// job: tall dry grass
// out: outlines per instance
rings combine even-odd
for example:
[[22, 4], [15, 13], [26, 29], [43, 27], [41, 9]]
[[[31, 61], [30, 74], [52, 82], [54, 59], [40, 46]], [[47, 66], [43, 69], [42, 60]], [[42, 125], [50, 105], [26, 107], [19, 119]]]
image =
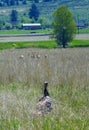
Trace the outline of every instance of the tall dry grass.
[[59, 86], [53, 87], [49, 86], [49, 91], [52, 99], [53, 105], [53, 110], [47, 115], [43, 116], [37, 115], [36, 110], [36, 104], [38, 100], [41, 95], [41, 86], [29, 86], [18, 84], [10, 84], [3, 86], [5, 85], [0, 86], [0, 130], [66, 130], [88, 130], [89, 128], [89, 102], [89, 97], [88, 99], [89, 93], [89, 87], [79, 87], [63, 86]]
[[41, 84], [46, 80], [53, 86], [64, 85], [68, 85], [77, 87], [78, 86], [87, 86], [89, 83], [89, 48], [70, 48], [72, 49], [67, 48], [67, 49], [25, 49], [19, 49], [15, 50], [15, 49], [1, 51], [0, 54], [0, 83], [4, 83], [5, 84], [7, 83], [18, 82], [31, 85]]
[[[39, 50], [41, 49], [29, 49], [5, 50], [0, 52], [0, 84], [1, 82], [0, 89], [0, 130], [66, 130], [88, 130], [89, 128], [89, 92], [89, 48], [74, 48], [70, 49], [66, 48], [68, 49], [53, 49], [49, 50], [45, 49]], [[53, 108], [52, 112], [47, 115], [43, 117], [37, 115], [36, 112], [36, 104], [40, 96], [42, 96], [41, 94], [42, 88], [42, 84], [46, 79], [49, 83], [49, 90], [53, 103]]]

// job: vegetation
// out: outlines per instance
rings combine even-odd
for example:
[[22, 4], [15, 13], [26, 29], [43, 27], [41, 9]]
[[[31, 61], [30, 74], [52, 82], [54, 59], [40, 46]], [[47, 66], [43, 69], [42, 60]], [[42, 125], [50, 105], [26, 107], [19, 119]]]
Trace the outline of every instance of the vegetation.
[[[40, 19], [42, 19], [42, 26], [44, 22], [44, 18], [46, 20], [45, 25], [45, 27], [51, 27], [52, 21], [53, 15], [52, 17], [53, 12], [57, 9], [58, 6], [65, 5], [70, 9], [73, 15], [73, 17], [76, 23], [79, 22], [84, 21], [88, 26], [89, 20], [89, 9], [88, 5], [89, 1], [86, 0], [82, 1], [73, 1], [59, 0], [61, 1], [57, 0], [53, 0], [48, 2], [39, 1], [38, 3], [34, 2], [34, 3], [39, 11], [40, 14], [37, 22], [40, 22]], [[18, 13], [18, 25], [17, 23], [16, 28], [19, 28], [22, 23], [26, 23], [33, 22], [33, 20], [29, 18], [28, 12], [29, 14], [29, 9], [31, 9], [32, 4], [34, 0], [13, 0], [15, 1], [11, 0], [1, 0], [0, 3], [1, 3], [0, 12], [0, 29], [7, 29], [7, 24], [11, 30], [12, 26], [10, 24], [10, 16], [11, 12], [13, 9], [14, 8]], [[15, 5], [10, 5], [10, 2], [13, 1]], [[9, 5], [8, 3], [9, 1]], [[2, 4], [3, 2], [3, 6]], [[49, 12], [51, 13], [48, 13]]]
[[[54, 40], [50, 41], [26, 42], [0, 42], [0, 58], [0, 130], [89, 130], [89, 104], [88, 102], [89, 98], [89, 48], [82, 48], [84, 49], [78, 48], [56, 49], [56, 43]], [[80, 1], [76, 1], [78, 0], [72, 1], [62, 0], [54, 0], [52, 5], [50, 0], [44, 0], [42, 2], [39, 0], [0, 0], [0, 7], [1, 5], [0, 12], [0, 29], [11, 29], [10, 21], [9, 17], [14, 6], [17, 12], [18, 10], [18, 24], [29, 21], [32, 22], [32, 20], [28, 19], [28, 10], [31, 5], [30, 2], [37, 1], [37, 7], [41, 11], [39, 15], [43, 17], [39, 20], [41, 21], [44, 17], [51, 21], [52, 17], [48, 15], [50, 14], [55, 10], [54, 6], [56, 7], [60, 5], [65, 3], [76, 12], [74, 18], [78, 12], [86, 21], [88, 15], [88, 9], [83, 9], [83, 2], [87, 3], [86, 8], [89, 2], [88, 0]], [[36, 104], [41, 94], [42, 85], [44, 81], [49, 81], [49, 90], [53, 103], [53, 108], [52, 112], [47, 115], [43, 117], [36, 113]], [[85, 46], [83, 47], [89, 46], [89, 40], [73, 40], [68, 47]], [[12, 34], [30, 33], [30, 30], [8, 30], [10, 31], [5, 30], [1, 30], [0, 33], [3, 34], [9, 34], [14, 33]], [[40, 48], [53, 48], [51, 49], [38, 49]], [[5, 11], [4, 15], [3, 17], [1, 13]], [[87, 14], [87, 16], [82, 14], [82, 10], [83, 14]], [[26, 49], [19, 49], [24, 48]], [[49, 5], [48, 2], [49, 1]]]
[[[54, 40], [50, 41], [52, 40], [48, 41], [41, 41], [27, 42], [4, 42], [0, 43], [0, 50], [8, 49], [15, 48], [50, 48], [48, 49], [52, 48], [50, 49], [54, 48], [57, 48], [58, 46], [57, 47], [56, 42]], [[89, 40], [73, 40], [70, 44], [70, 45], [66, 47], [89, 47]], [[59, 48], [60, 47], [62, 46], [59, 46]]]
[[35, 113], [36, 102], [38, 99], [39, 95], [41, 95], [41, 93], [39, 93], [41, 88], [39, 86], [33, 87], [29, 87], [25, 85], [11, 84], [12, 85], [4, 86], [0, 86], [0, 102], [1, 106], [0, 115], [0, 129], [3, 130], [5, 129], [10, 130], [14, 129], [15, 130], [24, 129], [24, 130], [28, 129], [35, 130], [60, 130], [64, 129], [68, 130], [70, 129], [77, 130], [75, 129], [88, 130], [89, 128], [89, 124], [88, 126], [89, 119], [88, 115], [89, 111], [88, 99], [89, 87], [86, 87], [86, 90], [84, 87], [76, 88], [65, 86], [58, 86], [54, 87], [50, 90], [53, 101], [53, 110], [50, 114], [45, 116], [46, 117], [37, 116], [33, 113]]
[[[48, 29], [46, 28], [47, 29], [34, 30], [29, 30], [17, 29], [19, 30], [15, 29], [10, 29], [10, 31], [9, 28], [10, 24], [7, 24], [6, 26], [8, 29], [6, 30], [0, 30], [0, 35], [4, 35], [2, 34], [6, 35], [5, 34], [9, 35], [18, 34], [24, 34], [37, 33], [52, 33], [53, 30], [52, 29]], [[82, 28], [84, 29], [80, 29], [79, 32], [80, 33], [89, 33], [89, 28]], [[44, 24], [42, 25], [45, 29], [45, 24], [44, 26], [45, 23]], [[44, 22], [47, 22], [45, 20], [44, 20]], [[77, 33], [78, 33], [78, 32], [77, 31]]]
[[0, 30], [0, 35], [7, 35], [20, 34], [26, 34], [39, 33], [51, 33], [52, 31], [48, 29], [44, 29], [36, 30], [28, 30], [18, 29], [20, 30], [15, 29], [12, 29], [8, 30]]
[[83, 28], [79, 30], [79, 33], [89, 33], [89, 27], [87, 28]]
[[74, 37], [74, 36], [76, 33], [76, 26], [74, 21], [72, 17], [72, 15], [68, 8], [65, 6], [61, 6], [54, 12], [54, 16], [53, 14], [54, 18], [53, 23], [54, 35], [56, 39], [58, 45], [63, 45], [63, 48], [65, 48], [68, 42], [72, 41]]
[[19, 48], [55, 48], [56, 46], [54, 41], [40, 41], [36, 42], [6, 42], [0, 43], [0, 48], [1, 50], [4, 49]]
[[[71, 49], [59, 49], [57, 50], [53, 49], [49, 50], [45, 49], [46, 50], [36, 49], [31, 49], [7, 50], [0, 52], [0, 73], [2, 73], [2, 75], [0, 75], [0, 82], [1, 84], [1, 79], [4, 85], [0, 85], [0, 130], [13, 130], [11, 129], [18, 130], [30, 130], [28, 129], [35, 130], [77, 130], [75, 129], [82, 130], [88, 130], [89, 128], [89, 105], [88, 101], [89, 97], [89, 59], [89, 48], [73, 48]], [[53, 108], [52, 112], [42, 117], [36, 114], [36, 104], [40, 96], [42, 96], [42, 86], [43, 82], [47, 79], [49, 83], [49, 89], [48, 87], [53, 103]], [[39, 59], [30, 57], [33, 53], [37, 54], [41, 55]], [[23, 59], [19, 58], [22, 53], [24, 57]], [[15, 81], [19, 81], [21, 84], [17, 83]], [[5, 83], [9, 83], [11, 84], [5, 85]], [[47, 57], [46, 58], [43, 56], [47, 55]], [[15, 83], [12, 83], [12, 81], [15, 82]], [[7, 81], [9, 78], [9, 82]]]
[[10, 17], [10, 21], [12, 25], [12, 26], [17, 24], [18, 20], [18, 14], [16, 10], [12, 10]]
[[73, 40], [70, 45], [72, 47], [89, 47], [89, 40]]
[[29, 16], [30, 18], [35, 20], [36, 22], [38, 19], [39, 15], [39, 11], [36, 5], [35, 6], [34, 2], [29, 10]]

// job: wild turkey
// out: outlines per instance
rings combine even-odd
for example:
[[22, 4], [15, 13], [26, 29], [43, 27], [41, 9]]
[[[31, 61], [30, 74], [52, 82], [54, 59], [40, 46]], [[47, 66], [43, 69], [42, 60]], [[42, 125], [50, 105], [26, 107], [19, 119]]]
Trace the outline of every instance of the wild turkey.
[[37, 104], [37, 108], [36, 106], [37, 110], [37, 112], [42, 115], [44, 115], [48, 113], [49, 112], [51, 112], [52, 108], [52, 101], [50, 97], [49, 93], [47, 89], [48, 85], [48, 82], [44, 82], [44, 86], [43, 97], [40, 98]]

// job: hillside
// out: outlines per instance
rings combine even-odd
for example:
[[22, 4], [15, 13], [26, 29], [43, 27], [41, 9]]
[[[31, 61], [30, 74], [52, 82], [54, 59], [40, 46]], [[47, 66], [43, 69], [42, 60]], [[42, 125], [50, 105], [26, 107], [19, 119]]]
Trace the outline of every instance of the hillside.
[[81, 0], [77, 1], [78, 0], [72, 0], [74, 1], [68, 0], [60, 0], [59, 2], [59, 0], [55, 2], [44, 2], [44, 4], [42, 3], [38, 4], [39, 10], [41, 10], [41, 15], [46, 16], [44, 17], [49, 17], [49, 19], [52, 15], [52, 14], [58, 6], [65, 5], [71, 10], [75, 19], [76, 20], [78, 16], [80, 20], [84, 20], [89, 21], [89, 0], [83, 0], [85, 1]]
[[[43, 18], [47, 19], [50, 23], [52, 20], [52, 15], [55, 10], [58, 6], [65, 5], [72, 11], [74, 19], [75, 19], [75, 21], [79, 20], [83, 20], [87, 22], [89, 22], [89, 0], [78, 0], [80, 1], [75, 0], [71, 1], [72, 0], [51, 0], [53, 1], [46, 2], [40, 1], [39, 3], [35, 3], [40, 12], [40, 17]], [[7, 6], [9, 5], [1, 6], [0, 9], [0, 18], [1, 20], [3, 16], [3, 19], [8, 20], [8, 13], [9, 15], [12, 9], [13, 9], [17, 10], [20, 16], [18, 17], [22, 17], [23, 15], [27, 16], [29, 8], [31, 7], [32, 2], [27, 0], [27, 3], [26, 4], [22, 4], [21, 0], [19, 1], [21, 2], [17, 5], [9, 6], [11, 5]]]

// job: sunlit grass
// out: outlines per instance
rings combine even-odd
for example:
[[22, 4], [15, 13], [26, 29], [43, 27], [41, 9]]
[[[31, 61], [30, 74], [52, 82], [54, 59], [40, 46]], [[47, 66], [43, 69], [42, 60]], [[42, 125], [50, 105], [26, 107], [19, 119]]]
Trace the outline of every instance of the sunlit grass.
[[85, 28], [83, 28], [78, 31], [81, 33], [89, 33], [89, 27]]
[[89, 47], [89, 40], [73, 40], [70, 44], [71, 47]]
[[41, 87], [39, 86], [29, 86], [18, 84], [10, 84], [12, 85], [4, 86], [0, 86], [0, 130], [13, 130], [11, 129], [18, 130], [66, 130], [77, 130], [75, 129], [82, 130], [88, 130], [89, 128], [88, 121], [89, 123], [89, 108], [88, 99], [89, 87], [77, 87], [79, 88], [68, 86], [54, 86], [56, 87], [49, 86], [49, 90], [51, 97], [53, 101], [53, 108], [52, 112], [47, 115], [43, 117], [35, 115], [34, 114], [34, 113], [36, 109], [36, 103], [39, 97], [40, 95], [41, 97]]
[[[1, 42], [0, 45], [0, 50], [6, 49], [17, 48], [57, 48], [58, 47], [55, 41], [56, 40], [51, 40], [47, 41], [36, 41], [22, 42]], [[69, 43], [67, 47], [88, 47], [89, 45], [89, 40], [74, 40], [70, 43]], [[59, 47], [61, 47], [60, 45]]]

